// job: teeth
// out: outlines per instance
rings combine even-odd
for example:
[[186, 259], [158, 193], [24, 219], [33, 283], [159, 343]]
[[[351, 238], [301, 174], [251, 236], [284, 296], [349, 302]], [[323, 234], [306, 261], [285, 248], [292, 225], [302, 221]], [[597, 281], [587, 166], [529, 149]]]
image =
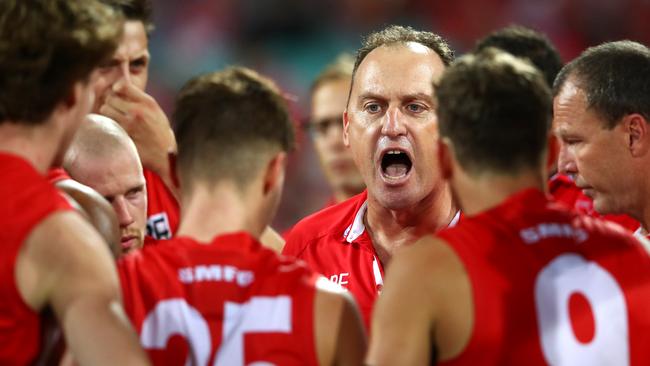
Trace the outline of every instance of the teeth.
[[396, 150], [391, 150], [386, 153], [388, 154], [400, 154], [403, 152]]

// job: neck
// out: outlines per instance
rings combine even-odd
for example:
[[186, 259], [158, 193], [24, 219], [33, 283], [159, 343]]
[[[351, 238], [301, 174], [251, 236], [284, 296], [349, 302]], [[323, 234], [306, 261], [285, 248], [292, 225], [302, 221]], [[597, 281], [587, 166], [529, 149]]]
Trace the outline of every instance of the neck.
[[500, 204], [513, 194], [527, 188], [536, 188], [545, 192], [547, 189], [546, 178], [543, 173], [527, 172], [522, 174], [512, 175], [483, 174], [477, 177], [458, 174], [453, 181], [455, 192], [460, 206], [464, 214], [471, 216], [487, 210]]
[[245, 194], [239, 192], [237, 187], [231, 182], [223, 182], [213, 187], [209, 187], [204, 184], [198, 184], [187, 194], [181, 193], [181, 204], [182, 210], [178, 236], [187, 236], [203, 243], [210, 243], [214, 237], [229, 233], [244, 231], [259, 239], [261, 230], [252, 219], [251, 209], [244, 199]]
[[21, 157], [29, 161], [34, 168], [41, 174], [45, 174], [53, 163], [59, 147], [60, 139], [48, 128], [50, 124], [44, 123], [37, 126], [32, 126], [4, 121], [0, 126], [0, 151], [13, 154]]
[[448, 226], [456, 214], [457, 208], [453, 202], [451, 192], [446, 184], [441, 189], [435, 190], [429, 195], [415, 205], [398, 210], [393, 210], [382, 207], [369, 193], [368, 200], [368, 207], [364, 221], [366, 228], [369, 232], [378, 255], [382, 263], [386, 265], [392, 255], [398, 248], [412, 243], [424, 235]]

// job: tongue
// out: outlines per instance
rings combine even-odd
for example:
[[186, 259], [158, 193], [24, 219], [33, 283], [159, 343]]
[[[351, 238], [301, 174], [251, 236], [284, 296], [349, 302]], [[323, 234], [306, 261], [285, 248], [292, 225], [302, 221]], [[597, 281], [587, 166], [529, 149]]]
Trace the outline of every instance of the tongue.
[[406, 174], [408, 170], [408, 166], [405, 164], [398, 164], [394, 163], [387, 166], [385, 170], [385, 174], [388, 176], [393, 177], [400, 177]]

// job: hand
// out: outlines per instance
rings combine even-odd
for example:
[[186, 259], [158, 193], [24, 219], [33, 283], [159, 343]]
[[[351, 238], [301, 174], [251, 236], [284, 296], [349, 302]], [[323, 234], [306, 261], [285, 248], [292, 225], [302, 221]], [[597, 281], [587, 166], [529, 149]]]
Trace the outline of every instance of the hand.
[[123, 80], [114, 84], [110, 93], [106, 98], [104, 103], [100, 108], [100, 113], [113, 119], [123, 127], [135, 143], [143, 166], [159, 175], [170, 189], [174, 190], [171, 178], [168, 156], [168, 152], [176, 152], [176, 141], [168, 120], [166, 116], [155, 99], [130, 83]]

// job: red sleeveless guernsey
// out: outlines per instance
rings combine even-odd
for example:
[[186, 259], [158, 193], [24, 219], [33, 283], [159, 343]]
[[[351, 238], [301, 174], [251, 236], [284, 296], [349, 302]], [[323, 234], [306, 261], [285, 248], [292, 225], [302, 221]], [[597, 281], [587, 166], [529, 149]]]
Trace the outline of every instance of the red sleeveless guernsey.
[[144, 168], [143, 173], [146, 181], [147, 195], [147, 235], [159, 240], [172, 238], [177, 230], [179, 223], [180, 210], [178, 202], [173, 195], [162, 179], [154, 172]]
[[650, 260], [646, 251], [636, 239], [614, 224], [571, 212], [552, 202], [539, 190], [529, 189], [517, 193], [495, 208], [460, 222], [458, 226], [439, 232], [438, 236], [448, 242], [463, 262], [471, 282], [474, 307], [474, 323], [470, 341], [460, 356], [442, 364], [453, 365], [650, 365]]
[[0, 365], [25, 365], [35, 359], [40, 349], [40, 317], [24, 301], [18, 291], [15, 276], [15, 262], [22, 245], [34, 227], [40, 222], [55, 211], [72, 209], [63, 196], [23, 158], [5, 153], [0, 153], [0, 168], [4, 174], [0, 182], [0, 216], [4, 229], [0, 231]]
[[167, 240], [128, 255], [119, 262], [118, 267], [126, 310], [140, 336], [140, 340], [155, 365], [183, 365], [187, 361], [197, 365], [247, 365], [252, 363], [284, 365], [317, 365], [313, 320], [316, 274], [294, 260], [279, 256], [267, 249], [246, 233], [235, 233], [216, 237], [210, 244], [202, 244], [186, 237]]

